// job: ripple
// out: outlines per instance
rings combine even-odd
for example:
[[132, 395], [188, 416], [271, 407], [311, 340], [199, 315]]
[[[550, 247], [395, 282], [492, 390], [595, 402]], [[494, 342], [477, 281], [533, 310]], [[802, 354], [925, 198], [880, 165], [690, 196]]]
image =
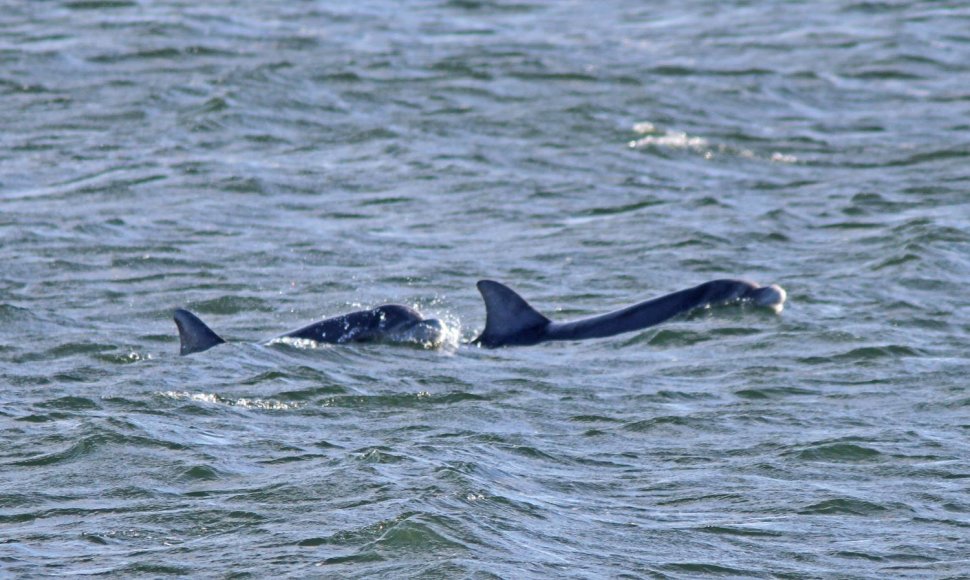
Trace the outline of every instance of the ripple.
[[[24, 362], [30, 362], [40, 360], [53, 360], [73, 357], [79, 355], [100, 355], [105, 352], [114, 349], [114, 347], [106, 344], [86, 342], [69, 342], [54, 346], [42, 352], [36, 353], [29, 353], [21, 356], [20, 360]], [[85, 380], [80, 378], [71, 379], [71, 377], [80, 377], [80, 373], [67, 373], [62, 377], [68, 380]]]
[[101, 405], [90, 399], [82, 397], [67, 396], [39, 403], [37, 406], [42, 408], [62, 410], [63, 411], [83, 411], [101, 409]]
[[874, 516], [882, 514], [889, 510], [888, 508], [882, 505], [852, 498], [835, 498], [808, 506], [799, 511], [798, 514], [811, 515], [840, 515], [863, 516]]
[[230, 315], [253, 312], [270, 312], [275, 309], [263, 299], [255, 297], [248, 297], [233, 295], [229, 295], [193, 303], [189, 304], [189, 308], [200, 313], [220, 315]]
[[447, 519], [433, 516], [420, 516], [410, 517], [391, 526], [375, 541], [375, 549], [385, 549], [394, 551], [403, 550], [409, 551], [415, 549], [423, 551], [430, 551], [462, 549], [466, 548], [465, 543], [459, 541], [448, 532]]
[[15, 323], [17, 324], [39, 320], [39, 318], [32, 312], [29, 309], [6, 303], [0, 304], [0, 322], [5, 323]]
[[785, 535], [777, 531], [757, 529], [750, 527], [709, 525], [695, 528], [699, 532], [722, 535], [748, 537], [780, 537]]
[[755, 570], [740, 569], [711, 563], [697, 562], [685, 562], [681, 563], [664, 564], [661, 568], [673, 572], [681, 572], [691, 574], [716, 575], [720, 576], [722, 575], [740, 577], [755, 577], [761, 575]]
[[[352, 554], [327, 558], [322, 564], [327, 565], [381, 561], [400, 553], [422, 553], [435, 554], [435, 558], [439, 558], [443, 555], [458, 555], [467, 551], [468, 547], [465, 542], [459, 541], [455, 533], [450, 530], [451, 524], [448, 519], [435, 515], [411, 512], [364, 529], [358, 532], [352, 532], [353, 535], [377, 536]], [[331, 539], [311, 538], [302, 541], [300, 545], [309, 546], [331, 543]]]
[[179, 479], [193, 481], [191, 480], [204, 481], [214, 481], [226, 478], [229, 474], [210, 465], [197, 465], [187, 469], [180, 474]]
[[36, 467], [49, 466], [64, 463], [71, 463], [84, 458], [95, 453], [106, 444], [110, 442], [110, 438], [106, 438], [102, 436], [89, 436], [81, 439], [77, 442], [62, 451], [48, 453], [28, 459], [20, 460], [12, 462], [11, 465], [23, 467]]
[[855, 348], [845, 352], [826, 357], [815, 356], [802, 358], [801, 362], [812, 365], [841, 362], [853, 362], [861, 364], [874, 363], [886, 359], [893, 359], [903, 357], [913, 357], [926, 356], [923, 352], [907, 345], [890, 345], [881, 346], [871, 346]]
[[332, 397], [322, 400], [321, 404], [325, 407], [352, 408], [406, 408], [429, 405], [447, 405], [456, 404], [468, 401], [488, 401], [487, 397], [471, 393], [460, 393], [434, 394], [423, 391], [416, 393], [408, 393], [388, 395], [360, 396], [353, 395], [347, 396]]
[[90, 10], [113, 9], [133, 7], [137, 5], [136, 2], [125, 0], [74, 0], [63, 4], [66, 8], [74, 10]]
[[694, 430], [702, 428], [703, 422], [693, 417], [675, 416], [662, 416], [645, 420], [637, 421], [622, 425], [625, 430], [636, 432], [649, 432], [657, 430], [668, 430], [679, 431], [683, 428]]
[[835, 443], [833, 444], [821, 445], [800, 451], [797, 455], [798, 458], [810, 461], [844, 461], [848, 462], [867, 461], [875, 460], [883, 456], [881, 452], [864, 446], [846, 443]]
[[815, 396], [819, 394], [819, 391], [796, 387], [763, 387], [759, 388], [745, 389], [734, 392], [739, 397], [750, 399], [769, 399], [786, 398], [792, 396]]

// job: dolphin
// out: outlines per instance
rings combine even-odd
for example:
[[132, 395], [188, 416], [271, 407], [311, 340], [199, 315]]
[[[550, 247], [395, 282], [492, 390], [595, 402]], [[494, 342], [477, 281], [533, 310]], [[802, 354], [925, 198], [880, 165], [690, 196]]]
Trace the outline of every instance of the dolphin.
[[527, 301], [509, 287], [493, 280], [480, 280], [477, 285], [486, 305], [486, 327], [472, 343], [489, 348], [532, 345], [546, 341], [600, 338], [643, 329], [663, 322], [677, 315], [699, 307], [742, 300], [780, 313], [788, 294], [778, 285], [763, 286], [747, 281], [732, 279], [718, 279], [605, 314], [568, 322], [554, 322], [530, 306]]
[[[354, 342], [404, 342], [437, 345], [444, 341], [446, 327], [439, 319], [426, 319], [418, 312], [410, 307], [389, 303], [370, 310], [358, 311], [320, 321], [279, 336], [273, 341], [283, 339], [308, 340], [317, 343], [336, 344]], [[187, 355], [205, 351], [226, 341], [214, 332], [194, 314], [185, 309], [175, 309], [173, 317], [180, 336], [180, 355]]]

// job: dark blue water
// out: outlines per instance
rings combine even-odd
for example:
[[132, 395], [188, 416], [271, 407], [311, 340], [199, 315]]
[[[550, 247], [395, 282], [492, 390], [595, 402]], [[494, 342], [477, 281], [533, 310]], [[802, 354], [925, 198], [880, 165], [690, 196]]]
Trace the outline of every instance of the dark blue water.
[[[206, 2], [5, 2], [0, 16], [0, 576], [435, 577], [962, 577], [970, 574], [970, 293], [970, 7], [964, 2], [508, 2], [504, 1]], [[504, 280], [555, 320], [595, 314], [723, 276], [784, 285], [790, 298], [782, 315], [736, 306], [698, 311], [660, 327], [609, 339], [490, 351], [462, 345], [485, 325], [477, 279]], [[318, 318], [397, 301], [446, 320], [454, 335], [440, 350], [378, 344], [299, 348], [264, 341]], [[232, 344], [183, 359], [170, 316], [175, 306], [193, 309]]]

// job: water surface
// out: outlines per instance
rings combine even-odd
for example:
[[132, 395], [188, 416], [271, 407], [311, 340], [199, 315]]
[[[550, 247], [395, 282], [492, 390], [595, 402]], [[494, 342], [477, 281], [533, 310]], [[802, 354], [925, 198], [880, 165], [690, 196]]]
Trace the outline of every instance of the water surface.
[[[964, 2], [663, 2], [359, 1], [148, 3], [122, 0], [10, 3], [0, 12], [0, 423], [0, 571], [11, 576], [159, 576], [699, 577], [958, 577], [970, 573], [968, 338], [970, 334], [970, 11]], [[485, 311], [473, 284], [485, 277], [505, 281], [557, 320], [594, 314], [719, 277], [743, 277], [786, 287], [790, 303], [780, 316], [744, 307], [705, 310], [653, 329], [609, 339], [487, 351], [454, 343], [440, 351], [378, 344], [302, 349], [263, 341], [321, 317], [398, 301], [445, 319], [463, 341], [482, 329]], [[233, 343], [192, 357], [179, 358], [172, 308], [191, 308]]]

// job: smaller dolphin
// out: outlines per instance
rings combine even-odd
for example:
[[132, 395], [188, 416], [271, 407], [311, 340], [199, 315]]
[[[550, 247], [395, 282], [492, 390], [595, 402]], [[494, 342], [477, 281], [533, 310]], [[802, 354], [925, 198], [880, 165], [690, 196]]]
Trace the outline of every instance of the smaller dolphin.
[[697, 286], [605, 314], [569, 322], [554, 322], [537, 311], [515, 292], [501, 283], [483, 279], [476, 284], [486, 305], [486, 325], [484, 330], [472, 343], [491, 348], [507, 346], [522, 346], [557, 340], [575, 340], [605, 337], [643, 329], [660, 323], [695, 308], [735, 301], [746, 301], [781, 313], [787, 294], [779, 285], [763, 286], [741, 280], [721, 279], [707, 282]]
[[[402, 305], [390, 304], [367, 310], [354, 312], [321, 321], [279, 336], [273, 340], [286, 339], [308, 340], [318, 343], [379, 342], [377, 341], [414, 343], [437, 345], [444, 341], [445, 325], [437, 319], [426, 319], [416, 310]], [[180, 342], [180, 355], [186, 355], [201, 352], [226, 342], [195, 315], [185, 309], [175, 309], [173, 317], [179, 332]]]

